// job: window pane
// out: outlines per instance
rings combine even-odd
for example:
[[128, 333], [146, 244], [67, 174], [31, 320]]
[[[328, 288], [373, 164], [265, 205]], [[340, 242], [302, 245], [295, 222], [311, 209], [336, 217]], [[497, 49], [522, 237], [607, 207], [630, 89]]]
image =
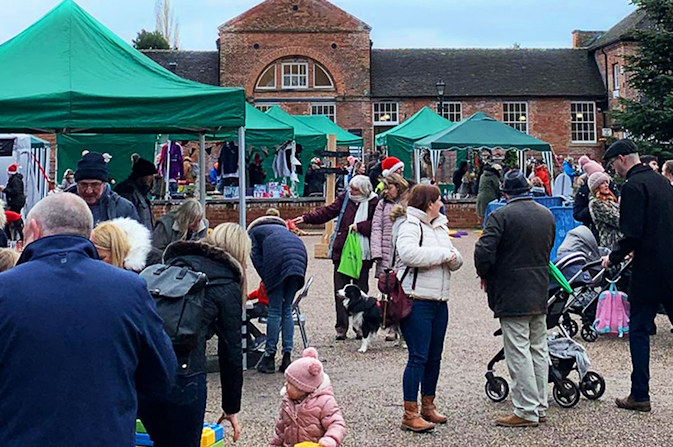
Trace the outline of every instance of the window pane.
[[511, 102], [507, 103], [503, 103], [503, 122], [508, 125], [520, 131], [527, 133], [528, 131], [528, 126], [527, 103], [523, 102]]
[[596, 122], [595, 104], [582, 102], [583, 103], [571, 103], [571, 138], [573, 142], [596, 142], [596, 132], [595, 128]]
[[315, 87], [333, 87], [332, 81], [329, 76], [324, 69], [317, 64], [314, 65], [315, 72], [314, 81]]
[[266, 70], [259, 79], [257, 86], [259, 88], [276, 88], [275, 77], [275, 65], [270, 66]]

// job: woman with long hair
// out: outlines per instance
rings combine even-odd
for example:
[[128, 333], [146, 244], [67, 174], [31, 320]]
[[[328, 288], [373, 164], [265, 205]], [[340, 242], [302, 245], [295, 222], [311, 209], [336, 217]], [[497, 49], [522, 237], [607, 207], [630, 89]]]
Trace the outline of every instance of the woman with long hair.
[[144, 226], [133, 219], [127, 218], [120, 218], [99, 223], [92, 232], [91, 240], [97, 250], [100, 259], [107, 263], [123, 269], [139, 272], [145, 267], [151, 247], [149, 230]]
[[245, 230], [235, 223], [224, 223], [217, 226], [208, 237], [199, 241], [177, 241], [168, 246], [164, 255], [166, 263], [187, 266], [208, 276], [208, 285], [205, 293], [204, 318], [196, 347], [184, 358], [178, 358], [180, 367], [176, 385], [168, 397], [162, 400], [150, 399], [144, 396], [139, 401], [139, 415], [156, 447], [199, 447], [207, 399], [206, 372], [206, 341], [213, 330], [218, 337], [218, 355], [220, 375], [222, 415], [217, 423], [228, 420], [234, 429], [233, 440], [239, 439], [241, 430], [237, 417], [240, 410], [243, 378], [241, 335], [241, 318], [246, 290], [245, 268], [251, 249], [251, 242]]
[[599, 246], [611, 249], [616, 242], [622, 238], [622, 234], [619, 228], [619, 218], [620, 216], [619, 203], [616, 197], [610, 189], [610, 176], [604, 172], [595, 172], [588, 179], [588, 185], [591, 195], [589, 202], [589, 211], [594, 225], [598, 233], [598, 240]]
[[180, 241], [195, 241], [204, 238], [207, 234], [208, 223], [205, 217], [205, 213], [200, 203], [194, 199], [189, 199], [184, 201], [176, 211], [170, 212], [163, 216], [156, 222], [152, 236], [152, 243], [153, 249], [150, 264], [161, 262], [162, 255], [167, 246], [173, 242]]

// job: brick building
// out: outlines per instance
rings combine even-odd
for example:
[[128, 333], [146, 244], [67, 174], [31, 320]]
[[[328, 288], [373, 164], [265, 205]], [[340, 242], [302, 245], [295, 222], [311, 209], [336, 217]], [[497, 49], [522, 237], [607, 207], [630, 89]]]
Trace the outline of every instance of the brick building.
[[625, 55], [634, 51], [632, 30], [648, 25], [641, 12], [636, 11], [607, 32], [593, 31], [574, 31], [572, 49], [416, 49], [382, 50], [373, 48], [368, 25], [325, 0], [268, 0], [221, 25], [216, 51], [146, 51], [149, 57], [186, 78], [217, 85], [244, 86], [249, 100], [262, 110], [276, 104], [295, 114], [325, 114], [346, 130], [364, 136], [366, 149], [371, 151], [374, 135], [400, 123], [425, 105], [439, 109], [436, 84], [440, 79], [446, 83], [441, 113], [454, 122], [481, 111], [546, 141], [560, 154], [597, 154], [603, 149], [605, 137], [613, 134], [607, 112], [616, 106], [619, 96], [632, 97], [623, 69]]

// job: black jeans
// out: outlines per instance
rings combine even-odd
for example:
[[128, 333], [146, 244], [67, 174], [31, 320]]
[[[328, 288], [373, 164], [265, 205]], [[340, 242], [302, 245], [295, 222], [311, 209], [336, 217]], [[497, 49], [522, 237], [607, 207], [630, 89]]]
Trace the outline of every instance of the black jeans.
[[207, 394], [206, 373], [188, 377], [178, 376], [177, 382], [170, 395], [164, 400], [151, 399], [144, 396], [139, 396], [138, 403], [138, 416], [143, 423], [155, 447], [199, 447], [200, 443], [204, 420]]
[[349, 326], [349, 318], [346, 310], [342, 303], [342, 299], [337, 294], [338, 291], [347, 285], [353, 283], [359, 287], [364, 293], [368, 293], [369, 289], [369, 274], [371, 266], [371, 262], [363, 262], [363, 266], [360, 273], [360, 277], [356, 280], [346, 275], [341, 274], [337, 271], [339, 266], [337, 261], [334, 265], [334, 289], [335, 299], [336, 321], [335, 327], [337, 334], [346, 334]]

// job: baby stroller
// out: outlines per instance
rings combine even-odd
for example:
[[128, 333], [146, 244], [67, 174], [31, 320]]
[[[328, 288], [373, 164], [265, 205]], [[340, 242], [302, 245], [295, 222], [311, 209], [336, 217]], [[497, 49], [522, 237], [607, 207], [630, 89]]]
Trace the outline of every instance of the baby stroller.
[[[580, 401], [580, 394], [591, 400], [595, 400], [601, 397], [605, 391], [605, 382], [602, 376], [596, 372], [589, 370], [589, 360], [582, 346], [572, 340], [563, 324], [561, 319], [571, 294], [558, 284], [551, 288], [548, 302], [547, 329], [558, 327], [562, 334], [553, 336], [548, 338], [549, 348], [549, 375], [548, 382], [553, 384], [553, 390], [552, 395], [559, 406], [566, 408], [574, 407]], [[485, 393], [492, 401], [497, 402], [503, 401], [509, 395], [509, 385], [503, 377], [495, 376], [494, 371], [495, 364], [505, 359], [504, 347], [488, 363], [486, 375]], [[578, 384], [568, 377], [572, 371], [576, 371], [580, 379]], [[502, 336], [502, 330], [498, 329], [493, 336]]]

